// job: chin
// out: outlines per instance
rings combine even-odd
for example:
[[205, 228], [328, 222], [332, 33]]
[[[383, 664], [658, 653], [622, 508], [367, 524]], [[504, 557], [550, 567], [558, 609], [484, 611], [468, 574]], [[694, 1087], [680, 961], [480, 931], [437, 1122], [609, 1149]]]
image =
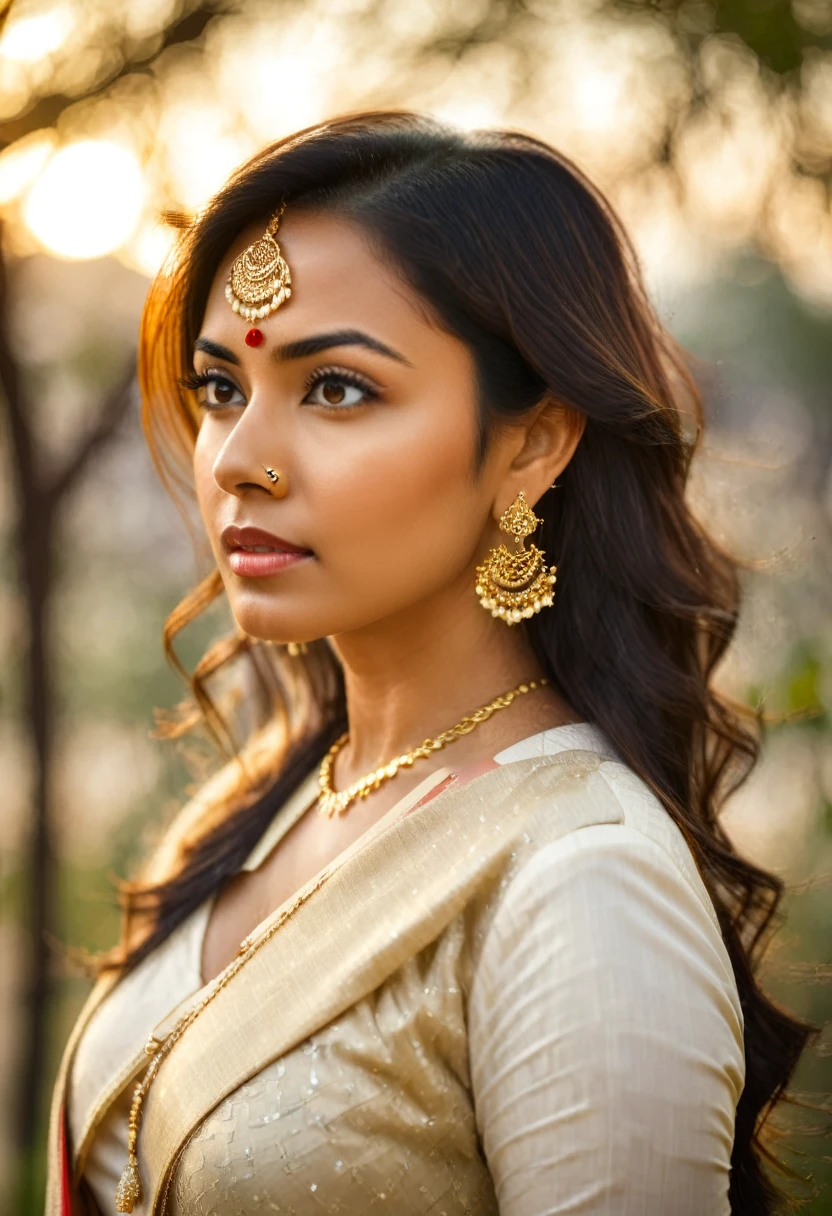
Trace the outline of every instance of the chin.
[[[366, 597], [350, 598], [349, 590], [329, 591], [317, 589], [315, 594], [291, 594], [288, 589], [267, 588], [265, 580], [251, 580], [252, 586], [228, 588], [228, 598], [236, 624], [250, 637], [277, 644], [292, 642], [312, 642], [321, 638], [360, 631], [376, 625], [412, 606], [410, 598], [405, 603], [367, 602]], [[333, 610], [333, 603], [338, 605], [337, 612]]]
[[234, 618], [238, 627], [249, 637], [260, 641], [283, 645], [291, 641], [311, 641], [321, 635], [309, 633], [308, 620], [305, 627], [301, 627], [301, 617], [297, 623], [297, 628], [292, 628], [292, 618], [280, 615], [251, 612], [233, 612]]
[[290, 607], [284, 603], [277, 603], [274, 594], [270, 595], [263, 590], [228, 596], [233, 617], [239, 629], [252, 638], [277, 644], [285, 644], [289, 642], [311, 642], [327, 634], [327, 623], [322, 621], [318, 627], [319, 615], [313, 611], [305, 610], [297, 601]]

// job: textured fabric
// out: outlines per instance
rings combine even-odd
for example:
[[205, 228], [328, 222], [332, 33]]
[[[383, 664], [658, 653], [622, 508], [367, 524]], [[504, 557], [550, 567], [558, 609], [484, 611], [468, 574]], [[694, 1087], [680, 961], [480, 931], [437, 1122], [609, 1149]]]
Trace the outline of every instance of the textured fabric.
[[729, 1172], [736, 1104], [743, 1085], [742, 1019], [730, 969], [708, 913], [663, 846], [643, 832], [645, 810], [637, 796], [624, 792], [625, 823], [589, 826], [539, 850], [512, 883], [481, 953], [470, 1001], [469, 1026], [473, 1095], [485, 1152], [503, 1216], [540, 1216], [544, 1213], [594, 1213], [614, 1216], [671, 1213], [675, 1216], [727, 1216]]
[[[144, 1169], [175, 1149], [166, 1210], [173, 1216], [247, 1212], [432, 1214], [444, 1211], [529, 1216], [563, 1212], [609, 1213], [668, 1212], [724, 1216], [736, 1101], [743, 1081], [742, 1018], [733, 977], [712, 908], [682, 836], [644, 785], [620, 763], [578, 752], [538, 770], [534, 760], [567, 746], [602, 747], [598, 732], [584, 726], [543, 732], [494, 757], [509, 779], [495, 785], [488, 774], [452, 795], [443, 794], [354, 858], [292, 929], [264, 965], [288, 971], [302, 941], [309, 943], [309, 983], [316, 992], [334, 967], [317, 943], [327, 922], [335, 936], [359, 897], [394, 939], [390, 960], [401, 959], [383, 980], [381, 936], [332, 979], [333, 993], [303, 1020], [279, 995], [301, 990], [267, 976], [235, 979], [236, 997], [203, 1032], [202, 1050], [196, 1024], [162, 1068], [148, 1104]], [[143, 1066], [129, 1050], [120, 1074], [111, 1070], [96, 1101], [80, 1101], [71, 1124], [76, 1152], [83, 1122], [95, 1122], [85, 1166], [90, 1182], [107, 1158], [107, 1127], [122, 1128], [129, 1086], [116, 1083]], [[230, 1056], [245, 1055], [260, 1030], [245, 1003], [272, 982], [277, 1004], [263, 1003], [264, 1042], [281, 1021], [315, 1027], [222, 1096], [220, 1043]], [[72, 1095], [97, 1088], [79, 1066], [117, 1001], [120, 985], [100, 1004], [82, 1034], [73, 1069]], [[174, 1115], [175, 1106], [198, 1109], [192, 1086], [219, 1095], [201, 1118]], [[199, 979], [182, 968], [179, 988], [167, 987], [167, 1004], [176, 1003]], [[367, 965], [366, 993], [351, 1001], [348, 988]], [[111, 1216], [112, 1190], [95, 1185], [102, 1212]], [[162, 1212], [162, 1196], [150, 1186], [147, 1211]], [[192, 922], [188, 959], [205, 926]], [[412, 909], [407, 906], [408, 859], [412, 860]], [[439, 911], [445, 887], [458, 893]]]
[[88, 1179], [101, 1204], [113, 1202], [112, 1196], [127, 1154], [127, 1124], [135, 1070], [131, 1065], [137, 1050], [146, 1042], [154, 1026], [176, 1006], [201, 987], [200, 974], [201, 945], [212, 902], [208, 900], [168, 937], [164, 947], [150, 956], [118, 985], [109, 1000], [99, 1005], [76, 1049], [69, 1098], [69, 1125], [73, 1144], [80, 1145], [87, 1135], [86, 1122], [101, 1092], [107, 1089], [122, 1096], [96, 1131], [95, 1151], [90, 1157]]
[[[169, 937], [161, 948], [145, 959], [94, 1012], [76, 1048], [69, 1092], [69, 1124], [74, 1145], [79, 1148], [95, 1132], [85, 1162], [84, 1176], [102, 1212], [114, 1212], [114, 1194], [127, 1154], [127, 1126], [132, 1097], [132, 1086], [138, 1071], [133, 1062], [145, 1043], [156, 1027], [203, 994], [210, 986], [202, 984], [201, 961], [203, 939], [214, 900], [210, 898], [197, 908]], [[318, 795], [317, 772], [312, 773], [289, 798], [241, 867], [250, 872], [260, 864]], [[450, 770], [443, 768], [434, 771], [392, 809], [404, 812], [445, 779]], [[109, 1092], [113, 1099], [92, 1130], [91, 1125], [101, 1094]], [[139, 1204], [133, 1211], [140, 1216], [145, 1205]]]
[[387, 983], [229, 1096], [196, 1130], [178, 1161], [169, 1202], [169, 1216], [242, 1216], [249, 1213], [348, 1213], [360, 1216], [376, 1209], [400, 1216], [420, 1216], [441, 1211], [498, 1214], [489, 1167], [480, 1152], [470, 1094], [463, 995], [459, 977], [465, 970], [466, 939], [459, 919], [435, 944], [404, 965]]

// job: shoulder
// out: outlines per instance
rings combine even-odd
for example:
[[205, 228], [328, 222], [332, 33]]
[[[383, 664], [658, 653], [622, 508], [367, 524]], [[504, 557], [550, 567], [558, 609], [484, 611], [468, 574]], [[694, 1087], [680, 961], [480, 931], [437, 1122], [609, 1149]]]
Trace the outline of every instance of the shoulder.
[[[468, 1002], [469, 1056], [477, 1119], [503, 1211], [519, 1216], [544, 1210], [555, 1196], [565, 1211], [580, 1202], [587, 1212], [661, 1211], [728, 1212], [727, 1189], [736, 1105], [745, 1080], [743, 1017], [733, 972], [711, 902], [684, 837], [646, 785], [621, 762], [605, 760], [581, 770], [563, 756], [572, 778], [556, 780], [533, 813], [528, 845], [519, 850], [476, 948]], [[561, 821], [562, 798], [572, 800], [568, 830], [546, 830], [546, 819]]]
[[558, 891], [563, 891], [562, 871], [568, 870], [570, 875], [617, 874], [620, 879], [654, 876], [668, 893], [674, 889], [685, 903], [693, 900], [701, 904], [701, 912], [719, 933], [719, 921], [690, 847], [677, 824], [643, 779], [613, 754], [570, 748], [528, 776], [515, 792], [522, 807], [523, 829], [504, 888], [503, 902], [518, 902], [545, 874]]
[[743, 1017], [733, 971], [714, 907], [684, 835], [646, 784], [621, 761], [566, 752], [558, 772], [541, 774], [544, 786], [528, 804], [525, 826], [512, 852], [512, 859], [478, 924], [478, 943], [473, 952], [472, 1000], [501, 983], [525, 958], [532, 969], [549, 967], [562, 979], [564, 991], [580, 973], [585, 991], [593, 973], [611, 993], [615, 976], [626, 989], [638, 984], [698, 986], [707, 1000], [715, 1000], [742, 1038]]

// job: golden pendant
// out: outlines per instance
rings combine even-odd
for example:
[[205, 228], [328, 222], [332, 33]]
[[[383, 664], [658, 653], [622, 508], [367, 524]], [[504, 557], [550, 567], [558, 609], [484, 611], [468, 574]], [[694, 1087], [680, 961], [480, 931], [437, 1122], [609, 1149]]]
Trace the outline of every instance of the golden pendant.
[[274, 311], [291, 295], [291, 274], [274, 236], [283, 207], [271, 221], [264, 235], [246, 249], [234, 261], [225, 290], [225, 294], [234, 311], [250, 321], [262, 318]]
[[131, 1213], [141, 1194], [141, 1189], [137, 1165], [137, 1159], [135, 1154], [131, 1153], [123, 1171], [116, 1193], [115, 1199], [116, 1211], [120, 1213]]

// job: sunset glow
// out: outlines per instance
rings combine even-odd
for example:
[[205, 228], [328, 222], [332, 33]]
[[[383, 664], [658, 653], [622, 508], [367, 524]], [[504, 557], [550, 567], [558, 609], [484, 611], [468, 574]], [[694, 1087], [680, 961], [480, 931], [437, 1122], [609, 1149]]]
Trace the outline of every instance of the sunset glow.
[[67, 146], [56, 152], [34, 184], [25, 202], [24, 212], [27, 225], [45, 248], [61, 257], [75, 259], [100, 257], [118, 248], [133, 232], [143, 206], [144, 188], [141, 170], [135, 158], [122, 147], [108, 141], [86, 140]]

